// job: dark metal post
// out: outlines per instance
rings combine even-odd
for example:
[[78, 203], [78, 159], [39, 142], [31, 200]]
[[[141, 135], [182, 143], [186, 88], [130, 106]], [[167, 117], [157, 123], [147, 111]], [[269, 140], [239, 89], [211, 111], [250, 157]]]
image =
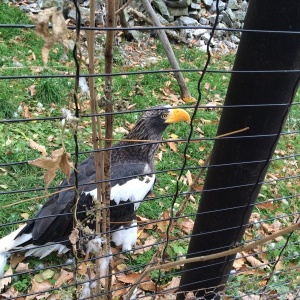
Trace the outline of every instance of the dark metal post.
[[[226, 107], [223, 111], [217, 135], [248, 127], [249, 131], [239, 134], [240, 138], [224, 138], [216, 140], [213, 151], [195, 224], [187, 255], [188, 258], [227, 250], [241, 241], [260, 189], [268, 167], [268, 161], [272, 155], [298, 85], [300, 72], [283, 72], [279, 70], [300, 70], [300, 33], [243, 32], [234, 67], [234, 71], [259, 71], [263, 70], [271, 72], [249, 72], [232, 74], [225, 102]], [[244, 29], [300, 32], [300, 0], [275, 1], [271, 0], [251, 0], [248, 9]], [[218, 299], [216, 295], [223, 289], [232, 266], [234, 256], [204, 262], [185, 265], [180, 286], [180, 291], [199, 291], [195, 294], [206, 299]], [[184, 293], [178, 295], [177, 300], [185, 300]]]

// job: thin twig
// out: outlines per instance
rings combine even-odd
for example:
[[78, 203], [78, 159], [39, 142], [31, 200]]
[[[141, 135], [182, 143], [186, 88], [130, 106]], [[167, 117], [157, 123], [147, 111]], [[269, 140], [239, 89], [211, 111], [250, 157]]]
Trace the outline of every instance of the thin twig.
[[120, 14], [121, 12], [122, 11], [129, 5], [132, 0], [128, 0], [123, 6], [118, 9], [115, 13], [116, 16]]
[[[101, 165], [101, 155], [102, 151], [94, 154], [96, 176], [97, 186], [97, 199], [94, 199], [96, 211], [96, 234], [100, 235], [101, 231], [100, 227], [101, 217], [101, 211], [102, 185], [103, 176], [99, 167]], [[102, 138], [101, 133], [101, 124], [99, 116], [92, 118], [92, 128], [93, 144], [94, 150], [101, 150], [102, 148], [101, 142]], [[88, 46], [89, 68], [89, 74], [94, 74], [95, 69], [94, 64], [94, 55], [95, 51], [94, 40], [94, 31], [86, 31]], [[89, 87], [91, 103], [91, 110], [92, 114], [98, 114], [98, 107], [96, 102], [95, 85], [95, 79], [92, 75], [89, 79]], [[90, 0], [90, 26], [93, 27], [95, 23], [95, 0]], [[100, 278], [100, 259], [96, 259], [96, 278]], [[96, 295], [101, 295], [100, 294], [101, 286], [100, 280], [96, 280]], [[99, 296], [95, 298], [100, 300]]]
[[183, 264], [187, 264], [197, 262], [212, 260], [236, 254], [242, 251], [249, 251], [274, 239], [296, 230], [300, 228], [300, 222], [295, 224], [287, 227], [258, 241], [252, 242], [246, 245], [242, 245], [228, 250], [204, 256], [199, 256], [178, 261], [161, 264], [151, 267], [142, 273], [140, 276], [131, 287], [128, 292], [127, 297], [124, 299], [130, 300], [135, 288], [147, 274], [156, 270], [161, 269], [167, 269], [176, 267]]
[[73, 185], [72, 187], [70, 187], [63, 189], [60, 190], [52, 193], [48, 193], [41, 196], [31, 198], [23, 200], [18, 201], [10, 204], [5, 205], [1, 205], [1, 209], [17, 205], [18, 204], [24, 203], [30, 201], [35, 201], [44, 198], [49, 197], [62, 192], [72, 189], [74, 189]]
[[[108, 181], [103, 183], [104, 188], [102, 201], [106, 209], [102, 210], [102, 230], [105, 235], [106, 242], [103, 247], [104, 255], [110, 255], [110, 241], [111, 239], [109, 230], [110, 228], [110, 210], [106, 208], [110, 205], [110, 195], [111, 191], [110, 187], [111, 167], [111, 151], [104, 151], [103, 156], [104, 178]], [[113, 76], [105, 76], [105, 86], [104, 90], [105, 96], [105, 111], [107, 114], [105, 117], [105, 139], [105, 148], [107, 149], [111, 148], [112, 143], [110, 140], [113, 135], [113, 114], [112, 116], [113, 108]], [[112, 74], [113, 70], [113, 48], [115, 35], [115, 31], [111, 30], [106, 32], [105, 53], [105, 74]], [[116, 17], [115, 13], [116, 5], [116, 0], [111, 0], [107, 2], [106, 28], [114, 28], [116, 25]], [[110, 262], [106, 271], [108, 276], [105, 279], [105, 294], [103, 299], [108, 300], [112, 299], [112, 293], [110, 293], [112, 280], [112, 270]]]
[[[154, 26], [153, 21], [145, 16], [145, 15], [138, 11], [132, 8], [130, 8], [129, 7], [128, 12], [138, 17], [147, 23], [153, 26]], [[170, 30], [166, 29], [165, 31], [168, 36], [173, 39], [176, 40], [181, 43], [187, 45], [189, 44], [186, 40], [174, 32], [174, 30]], [[164, 26], [162, 25], [161, 25], [159, 26]]]

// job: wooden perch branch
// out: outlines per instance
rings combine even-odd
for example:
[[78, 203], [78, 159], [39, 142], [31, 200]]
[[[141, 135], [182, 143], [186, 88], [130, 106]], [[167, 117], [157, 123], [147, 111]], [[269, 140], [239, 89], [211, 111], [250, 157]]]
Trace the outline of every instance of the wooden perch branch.
[[[166, 52], [167, 57], [168, 57], [172, 69], [176, 70], [180, 70], [180, 67], [177, 61], [172, 48], [166, 34], [164, 30], [158, 30], [158, 35]], [[186, 99], [190, 99], [192, 98], [190, 93], [188, 89], [183, 76], [181, 72], [174, 72], [174, 77], [175, 77], [180, 88], [181, 93], [181, 97], [183, 100]], [[150, 16], [153, 22], [153, 23], [156, 27], [160, 27], [162, 26], [157, 17], [156, 14], [148, 0], [141, 0], [142, 3], [144, 7]]]
[[[129, 7], [128, 12], [133, 14], [147, 23], [153, 26], [154, 25], [151, 19], [148, 18], [143, 14], [135, 9]], [[174, 31], [166, 29], [165, 31], [168, 36], [173, 39], [183, 44], [188, 45], [189, 43], [183, 38], [174, 32]]]

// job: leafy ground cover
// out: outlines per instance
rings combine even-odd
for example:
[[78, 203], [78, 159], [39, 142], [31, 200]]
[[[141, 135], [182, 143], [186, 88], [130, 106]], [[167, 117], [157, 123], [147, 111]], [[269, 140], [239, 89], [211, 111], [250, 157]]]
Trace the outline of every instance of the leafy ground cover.
[[[42, 69], [41, 49], [44, 42], [30, 29], [14, 29], [0, 28], [0, 76], [18, 76], [18, 78], [0, 80], [0, 119], [12, 121], [0, 124], [0, 164], [11, 164], [7, 166], [0, 166], [0, 237], [19, 225], [13, 223], [31, 218], [46, 199], [42, 197], [44, 192], [43, 171], [26, 163], [40, 156], [45, 149], [48, 155], [64, 143], [68, 152], [74, 153], [73, 128], [68, 125], [63, 135], [60, 117], [62, 108], [72, 108], [72, 98], [74, 83], [73, 78], [21, 78], [27, 75], [50, 75], [73, 74], [75, 66], [69, 53], [69, 61], [62, 64], [58, 61], [64, 49], [57, 43], [51, 51], [47, 68]], [[298, 117], [300, 108], [297, 104], [292, 106], [284, 131], [292, 134], [282, 135], [260, 196], [245, 236], [245, 242], [268, 235], [294, 222], [296, 214], [299, 210], [299, 158], [298, 154], [300, 141], [299, 129], [300, 123]], [[169, 211], [176, 188], [179, 171], [182, 165], [185, 143], [172, 141], [160, 146], [157, 157], [158, 181], [149, 201], [145, 201], [139, 209], [140, 222], [154, 222], [141, 227], [139, 232], [138, 247], [148, 247], [127, 255], [121, 254], [113, 263], [114, 272], [121, 272], [130, 269], [113, 282], [115, 288], [121, 289], [114, 295], [119, 298], [125, 290], [126, 284], [135, 282], [138, 273], [153, 258], [159, 246], [152, 246], [164, 239], [168, 221], [155, 222], [170, 217]], [[299, 235], [293, 234], [288, 240], [289, 245], [281, 252], [287, 240], [286, 236], [247, 253], [241, 253], [234, 265], [234, 274], [227, 289], [228, 297], [232, 298], [260, 291], [268, 282], [268, 292], [283, 295], [281, 299], [300, 284], [299, 269]], [[120, 75], [114, 78], [115, 111], [140, 109], [159, 104], [188, 105], [179, 99], [179, 90], [173, 75], [169, 73], [158, 74]], [[37, 292], [41, 288], [59, 288], [53, 295], [72, 295], [74, 288], [65, 286], [74, 282], [71, 266], [46, 268], [68, 262], [68, 255], [61, 258], [50, 256], [41, 262], [34, 259], [23, 261], [24, 257], [20, 256], [9, 261], [13, 274], [34, 269], [34, 278], [28, 274], [14, 276], [12, 282], [7, 282], [0, 287], [3, 299], [29, 292]], [[121, 39], [115, 50], [114, 71], [122, 73], [143, 70], [161, 70], [170, 68], [162, 47], [156, 39], [144, 35], [141, 43], [129, 43]], [[230, 75], [208, 73], [201, 85], [201, 106], [194, 122], [194, 138], [214, 138], [222, 110], [217, 107], [223, 103]], [[189, 234], [193, 225], [193, 214], [197, 208], [205, 172], [196, 186], [199, 193], [192, 197], [184, 211], [188, 217], [182, 219], [171, 234], [179, 240], [170, 243], [167, 252], [168, 257], [173, 258], [184, 255], [187, 250]], [[206, 55], [197, 49], [174, 45], [174, 50], [182, 68], [192, 70], [183, 74], [193, 97], [198, 98], [197, 86], [200, 74], [196, 69], [201, 69], [205, 63]], [[179, 182], [179, 191], [186, 191], [198, 172], [197, 168], [204, 164], [213, 144], [211, 140], [204, 140], [199, 143], [190, 143], [188, 150], [187, 169]], [[141, 295], [153, 292], [157, 287], [156, 281], [160, 278], [160, 289], [171, 288], [178, 284], [180, 268], [159, 273], [154, 271], [140, 290]], [[0, 3], [0, 24], [27, 24], [31, 21], [16, 8]], [[92, 148], [90, 119], [82, 117], [80, 121], [79, 142], [82, 160]], [[137, 113], [115, 116], [114, 138], [121, 138], [130, 128], [137, 118]], [[187, 138], [190, 128], [185, 123], [166, 129], [165, 139]], [[214, 55], [209, 68], [230, 70], [235, 55], [220, 57]], [[104, 35], [100, 32], [96, 37], [98, 46], [96, 65], [96, 73], [102, 73], [104, 68], [103, 42]], [[87, 94], [79, 93], [82, 115], [90, 113]], [[97, 77], [96, 82], [98, 98], [103, 98], [104, 77]], [[268, 280], [272, 264], [280, 255], [281, 259], [276, 265], [276, 273]], [[85, 280], [87, 265], [83, 262], [79, 269], [80, 278]], [[50, 187], [55, 187], [64, 176], [59, 173]], [[177, 197], [175, 211], [180, 206], [183, 197]], [[18, 118], [34, 120], [25, 122], [15, 122]], [[37, 121], [37, 118], [54, 117], [50, 120]], [[83, 43], [83, 63], [87, 58]], [[86, 66], [82, 63], [82, 74], [87, 72]], [[35, 142], [39, 146], [32, 146], [31, 141]], [[151, 198], [160, 197], [151, 202]]]

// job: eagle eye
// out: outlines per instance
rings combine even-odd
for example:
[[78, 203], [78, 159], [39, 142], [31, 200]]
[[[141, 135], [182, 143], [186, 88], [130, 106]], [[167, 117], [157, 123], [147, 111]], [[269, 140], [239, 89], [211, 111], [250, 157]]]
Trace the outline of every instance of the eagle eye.
[[163, 113], [162, 116], [163, 119], [165, 119], [169, 116], [168, 115], [167, 113]]

